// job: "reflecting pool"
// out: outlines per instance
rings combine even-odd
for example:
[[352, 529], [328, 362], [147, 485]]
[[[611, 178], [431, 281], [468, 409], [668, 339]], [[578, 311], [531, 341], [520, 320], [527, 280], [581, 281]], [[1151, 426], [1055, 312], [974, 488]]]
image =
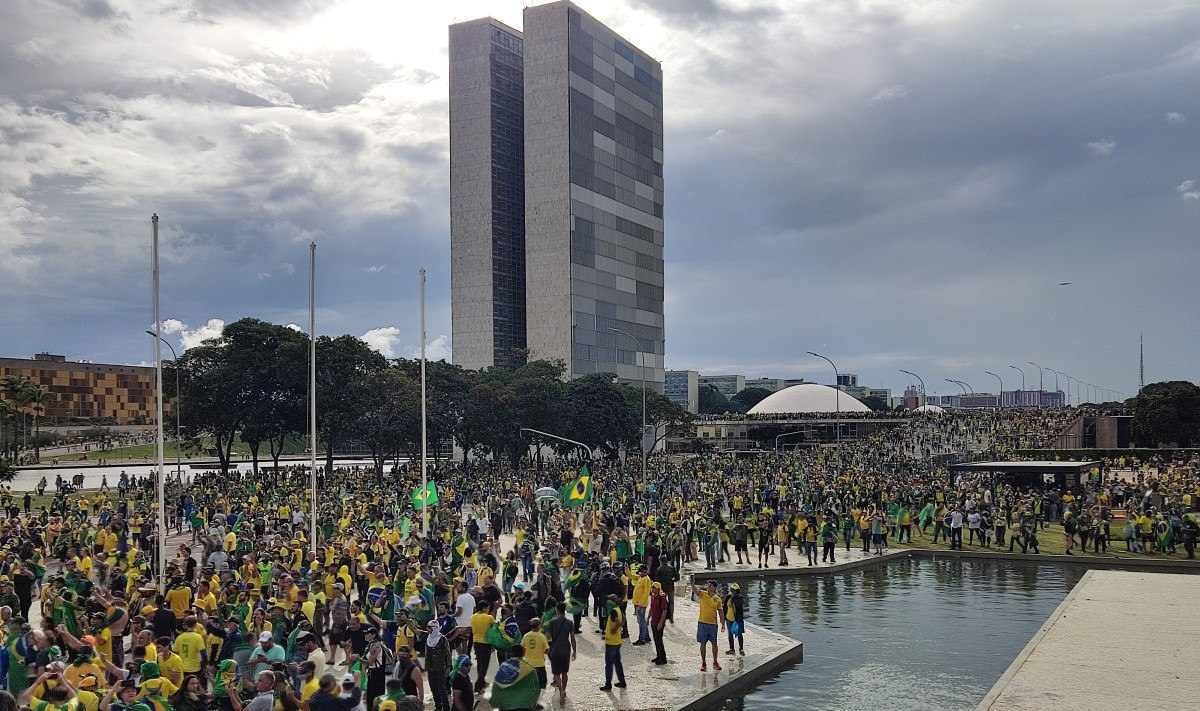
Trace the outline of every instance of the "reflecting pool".
[[842, 574], [744, 583], [750, 621], [805, 642], [805, 661], [767, 681], [745, 697], [727, 702], [726, 709], [784, 709], [797, 710], [973, 709], [1041, 625], [1086, 571], [1085, 567], [958, 559], [907, 559]]

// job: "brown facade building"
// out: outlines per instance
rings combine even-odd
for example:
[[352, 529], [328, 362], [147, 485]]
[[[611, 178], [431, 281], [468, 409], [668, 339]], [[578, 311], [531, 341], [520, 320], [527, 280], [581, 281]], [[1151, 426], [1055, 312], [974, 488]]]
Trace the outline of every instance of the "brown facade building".
[[0, 358], [0, 379], [16, 377], [40, 386], [49, 395], [41, 416], [47, 424], [77, 422], [89, 420], [120, 425], [155, 424], [155, 369], [151, 367], [66, 361], [65, 356], [39, 353], [32, 359]]

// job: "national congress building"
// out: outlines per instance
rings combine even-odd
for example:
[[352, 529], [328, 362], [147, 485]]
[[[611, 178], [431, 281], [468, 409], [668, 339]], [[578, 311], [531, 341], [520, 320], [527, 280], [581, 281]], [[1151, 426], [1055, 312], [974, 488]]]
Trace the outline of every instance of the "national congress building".
[[572, 3], [561, 1], [524, 9], [522, 32], [489, 18], [452, 25], [449, 30], [452, 305], [453, 362], [468, 368], [518, 365], [525, 357], [564, 361], [570, 377], [609, 371], [626, 381], [640, 380], [644, 364], [646, 379], [661, 393], [664, 373], [663, 91], [660, 64]]

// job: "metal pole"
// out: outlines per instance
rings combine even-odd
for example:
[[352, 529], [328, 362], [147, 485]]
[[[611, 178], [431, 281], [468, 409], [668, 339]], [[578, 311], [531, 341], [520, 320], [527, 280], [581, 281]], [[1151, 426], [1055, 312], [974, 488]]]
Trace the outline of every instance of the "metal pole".
[[998, 380], [999, 385], [999, 389], [997, 399], [997, 407], [998, 409], [1002, 408], [1003, 385], [1003, 381], [1001, 376], [991, 371], [985, 370], [985, 374], [986, 373], [994, 377]]
[[156, 489], [157, 499], [158, 555], [158, 590], [161, 595], [165, 590], [166, 556], [166, 536], [164, 454], [163, 399], [161, 346], [162, 342], [160, 308], [159, 229], [159, 218], [156, 213], [152, 215], [152, 275], [153, 291], [154, 349], [156, 376], [156, 449], [157, 475]]
[[920, 406], [924, 406], [926, 402], [926, 387], [922, 378], [915, 373], [904, 369], [900, 369], [899, 372], [916, 378], [920, 384], [921, 391]]
[[1041, 407], [1043, 403], [1044, 384], [1043, 383], [1043, 370], [1040, 365], [1031, 361], [1026, 362], [1038, 368], [1039, 372], [1039, 385], [1038, 406]]
[[966, 385], [962, 381], [946, 378], [945, 379], [946, 381], [955, 384], [962, 389], [963, 396], [968, 395], [968, 390]]
[[175, 370], [176, 392], [176, 431], [177, 453], [176, 460], [177, 468], [176, 470], [177, 476], [182, 477], [181, 472], [181, 458], [180, 454], [181, 450], [181, 405], [180, 372], [178, 356], [170, 342], [158, 336], [151, 330], [146, 330], [147, 335], [160, 339], [168, 348], [172, 354]]
[[310, 490], [311, 495], [310, 512], [310, 527], [311, 549], [315, 559], [317, 552], [318, 491], [316, 461], [317, 454], [316, 375], [315, 281], [315, 264], [316, 242], [310, 242], [309, 325], [310, 344], [309, 353], [309, 419], [310, 441]]
[[775, 437], [775, 451], [778, 452], [779, 450], [779, 440], [784, 437], [793, 435], [802, 434], [806, 434], [808, 430], [799, 430], [780, 434]]
[[424, 502], [422, 509], [422, 516], [423, 536], [428, 536], [429, 528], [427, 462], [427, 427], [426, 418], [427, 414], [426, 397], [426, 339], [425, 304], [426, 270], [422, 267], [419, 271], [420, 279], [420, 350], [421, 366], [420, 370], [421, 410], [421, 460], [422, 494]]
[[808, 354], [822, 359], [829, 363], [833, 369], [835, 374], [835, 407], [837, 415], [835, 422], [835, 441], [840, 444], [840, 415], [840, 395], [839, 374], [835, 363], [829, 358], [823, 355], [809, 351]]

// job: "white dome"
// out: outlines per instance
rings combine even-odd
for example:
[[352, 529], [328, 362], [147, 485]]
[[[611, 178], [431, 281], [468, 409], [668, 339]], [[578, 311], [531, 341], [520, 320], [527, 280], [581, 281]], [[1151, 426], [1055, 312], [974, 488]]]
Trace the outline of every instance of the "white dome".
[[926, 404], [913, 409], [913, 413], [920, 413], [941, 414], [946, 411], [940, 406]]
[[870, 408], [852, 396], [828, 386], [810, 383], [791, 386], [776, 392], [765, 398], [748, 411], [748, 414], [831, 413], [839, 412], [848, 413], [864, 413], [871, 412]]

